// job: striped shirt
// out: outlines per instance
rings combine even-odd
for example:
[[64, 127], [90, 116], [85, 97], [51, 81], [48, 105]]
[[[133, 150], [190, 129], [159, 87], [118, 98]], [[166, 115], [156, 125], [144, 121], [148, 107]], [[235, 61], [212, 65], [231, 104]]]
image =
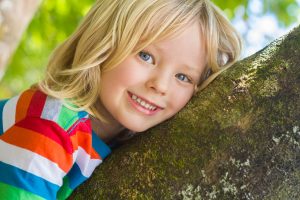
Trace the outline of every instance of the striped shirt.
[[92, 131], [90, 119], [88, 117], [88, 113], [84, 111], [73, 111], [66, 107], [61, 100], [50, 97], [39, 91], [30, 89], [11, 99], [0, 101], [0, 200], [9, 199], [9, 200], [20, 199], [24, 200], [49, 199], [66, 199], [76, 187], [89, 178], [94, 170], [102, 161], [106, 157], [111, 153], [111, 149]]

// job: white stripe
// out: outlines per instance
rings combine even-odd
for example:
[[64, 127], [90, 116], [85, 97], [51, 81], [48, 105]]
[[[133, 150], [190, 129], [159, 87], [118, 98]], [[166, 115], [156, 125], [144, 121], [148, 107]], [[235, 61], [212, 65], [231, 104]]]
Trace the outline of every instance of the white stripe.
[[48, 96], [47, 97], [43, 110], [41, 117], [41, 118], [53, 121], [57, 121], [59, 116], [62, 105], [62, 102], [60, 100], [52, 98]]
[[11, 127], [15, 123], [16, 113], [16, 107], [18, 100], [20, 96], [16, 96], [7, 101], [5, 105], [4, 104], [3, 113], [3, 132], [4, 132]]
[[73, 159], [73, 164], [72, 162], [73, 166], [76, 161], [77, 156], [78, 154], [78, 150], [75, 150], [72, 155]]
[[98, 165], [102, 163], [102, 160], [98, 159], [91, 159], [89, 154], [82, 148], [79, 145], [77, 155], [76, 162], [78, 165], [81, 171], [82, 175], [86, 177], [90, 177], [94, 170]]
[[0, 140], [0, 161], [11, 165], [38, 176], [50, 182], [59, 186], [62, 186], [63, 181], [62, 180], [65, 175], [66, 175], [64, 171], [59, 168], [59, 166], [46, 158], [41, 156], [38, 154], [28, 150], [12, 145]]

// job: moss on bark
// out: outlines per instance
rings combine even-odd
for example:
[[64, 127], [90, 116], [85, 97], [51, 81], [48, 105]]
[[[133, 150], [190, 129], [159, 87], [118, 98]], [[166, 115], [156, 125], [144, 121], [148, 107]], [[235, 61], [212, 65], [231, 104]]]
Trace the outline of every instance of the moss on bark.
[[95, 171], [92, 178], [75, 191], [70, 199], [215, 199], [297, 199], [300, 195], [300, 58], [300, 28], [297, 28], [287, 36], [277, 40], [261, 51], [239, 62], [222, 74], [204, 90], [197, 94], [185, 108], [172, 119], [158, 126], [135, 138], [119, 148]]

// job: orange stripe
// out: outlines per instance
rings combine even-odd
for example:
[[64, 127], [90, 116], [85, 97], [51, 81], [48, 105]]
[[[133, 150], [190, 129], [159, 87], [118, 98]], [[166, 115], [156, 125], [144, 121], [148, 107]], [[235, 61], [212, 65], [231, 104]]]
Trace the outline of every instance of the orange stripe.
[[72, 165], [72, 155], [66, 152], [63, 147], [62, 147], [57, 143], [49, 138], [42, 135], [37, 132], [26, 129], [19, 127], [15, 126], [10, 129], [8, 129], [6, 133], [0, 136], [0, 140], [1, 139], [6, 142], [25, 149], [29, 150], [38, 154], [50, 160], [55, 163], [57, 163], [60, 168], [67, 173], [71, 169]]
[[26, 117], [28, 108], [30, 104], [30, 102], [34, 93], [35, 93], [35, 90], [30, 89], [22, 93], [20, 97], [19, 98], [16, 108], [16, 122], [20, 121], [21, 120]]
[[101, 159], [99, 154], [93, 149], [92, 144], [92, 135], [89, 133], [88, 133], [81, 131], [77, 131], [75, 134], [70, 137], [73, 145], [74, 151], [78, 149], [78, 145], [79, 146], [85, 150], [91, 157], [91, 159]]

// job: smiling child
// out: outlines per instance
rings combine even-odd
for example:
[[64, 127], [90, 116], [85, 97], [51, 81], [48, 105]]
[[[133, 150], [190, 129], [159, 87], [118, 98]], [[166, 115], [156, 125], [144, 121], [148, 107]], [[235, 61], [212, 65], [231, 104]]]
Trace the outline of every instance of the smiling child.
[[44, 79], [33, 87], [10, 99], [0, 101], [0, 199], [66, 199], [76, 187], [90, 177], [94, 170], [111, 152], [110, 142], [124, 132], [142, 132], [172, 117], [185, 106], [199, 87], [203, 88], [222, 71], [232, 65], [238, 58], [241, 48], [240, 38], [236, 31], [215, 5], [208, 0], [98, 0], [74, 33], [55, 50], [50, 59]]

